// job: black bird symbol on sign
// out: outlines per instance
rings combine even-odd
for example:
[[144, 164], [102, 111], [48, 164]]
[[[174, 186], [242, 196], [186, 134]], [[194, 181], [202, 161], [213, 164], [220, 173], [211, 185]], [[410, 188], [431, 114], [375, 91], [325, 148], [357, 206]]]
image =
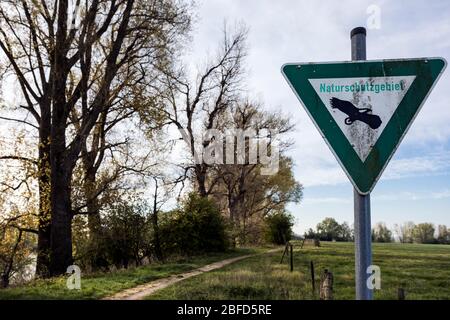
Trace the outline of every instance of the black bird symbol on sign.
[[373, 129], [379, 128], [382, 123], [381, 118], [377, 115], [371, 114], [372, 110], [368, 108], [358, 108], [348, 101], [342, 100], [334, 97], [330, 100], [331, 106], [333, 109], [337, 109], [344, 113], [348, 116], [345, 120], [345, 125], [350, 125], [356, 121], [360, 121], [365, 123]]

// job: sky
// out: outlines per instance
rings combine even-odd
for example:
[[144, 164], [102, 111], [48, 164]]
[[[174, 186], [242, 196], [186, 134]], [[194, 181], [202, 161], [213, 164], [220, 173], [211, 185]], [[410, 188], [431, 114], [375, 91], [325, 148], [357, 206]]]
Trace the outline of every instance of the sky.
[[[187, 62], [194, 67], [205, 61], [205, 57], [213, 55], [221, 39], [224, 22], [231, 26], [243, 22], [249, 29], [248, 43], [249, 53], [246, 62], [248, 95], [264, 103], [265, 107], [271, 110], [280, 110], [290, 117], [295, 125], [295, 131], [291, 136], [295, 143], [289, 152], [295, 163], [295, 177], [304, 187], [304, 197], [300, 204], [289, 204], [289, 209], [296, 219], [294, 231], [301, 234], [309, 228], [313, 228], [326, 217], [332, 217], [341, 222], [353, 223], [353, 188], [350, 182], [283, 77], [280, 70], [284, 63], [340, 61], [350, 60], [350, 32], [352, 28], [362, 26], [367, 28], [367, 56], [368, 60], [425, 57], [442, 57], [450, 61], [450, 1], [421, 1], [417, 0], [399, 1], [372, 1], [350, 0], [346, 1], [260, 0], [197, 0], [196, 17], [192, 33], [192, 46], [186, 56]], [[450, 70], [446, 70], [432, 92], [371, 195], [372, 224], [383, 221], [390, 227], [397, 223], [408, 221], [450, 225], [450, 99], [447, 94], [450, 87]]]
[[[426, 57], [442, 57], [449, 60], [450, 50], [450, 1], [367, 1], [231, 0], [204, 0], [197, 2], [197, 19], [193, 32], [194, 49], [189, 52], [190, 61], [200, 61], [216, 49], [224, 24], [244, 23], [249, 29], [249, 55], [247, 59], [248, 80], [247, 84], [248, 94], [263, 102], [268, 109], [281, 110], [291, 117], [297, 128], [291, 137], [296, 141], [289, 153], [296, 163], [294, 177], [304, 185], [304, 196], [301, 203], [289, 205], [289, 209], [296, 219], [295, 232], [302, 233], [328, 216], [342, 222], [353, 223], [353, 187], [281, 74], [280, 69], [283, 64], [290, 62], [317, 62], [350, 60], [350, 32], [352, 28], [362, 26], [367, 28], [367, 56], [368, 60]], [[371, 195], [372, 224], [383, 221], [389, 226], [407, 221], [450, 225], [450, 99], [447, 92], [450, 87], [450, 71], [446, 70], [430, 95]]]

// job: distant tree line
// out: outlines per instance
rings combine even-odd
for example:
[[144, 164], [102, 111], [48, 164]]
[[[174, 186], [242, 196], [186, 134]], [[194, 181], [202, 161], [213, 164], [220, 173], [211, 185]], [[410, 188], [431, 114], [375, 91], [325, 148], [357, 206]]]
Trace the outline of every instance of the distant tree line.
[[305, 233], [305, 238], [318, 239], [322, 241], [353, 241], [353, 231], [351, 227], [345, 222], [340, 224], [333, 218], [327, 217], [321, 222], [316, 226], [316, 231], [311, 228]]
[[[391, 231], [384, 222], [380, 222], [375, 224], [372, 230], [372, 242], [387, 243], [397, 241], [404, 243], [439, 244], [450, 244], [450, 229], [445, 225], [438, 225], [437, 229], [433, 223], [425, 223], [415, 224], [412, 222], [406, 222], [400, 225], [397, 223]], [[345, 222], [340, 224], [333, 218], [326, 218], [316, 226], [316, 231], [311, 228], [304, 234], [305, 238], [312, 238], [324, 241], [354, 241], [354, 230]]]
[[450, 244], [450, 229], [445, 225], [438, 225], [436, 229], [435, 224], [429, 223], [421, 223], [416, 225], [412, 222], [406, 222], [402, 224], [394, 226], [394, 231], [397, 236], [399, 241], [403, 243], [429, 243]]

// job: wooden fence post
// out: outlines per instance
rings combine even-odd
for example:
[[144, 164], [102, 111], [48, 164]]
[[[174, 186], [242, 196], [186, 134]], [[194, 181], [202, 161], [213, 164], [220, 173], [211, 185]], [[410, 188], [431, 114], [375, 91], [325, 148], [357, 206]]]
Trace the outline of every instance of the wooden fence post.
[[310, 261], [311, 276], [312, 292], [314, 296], [315, 293], [315, 278], [314, 265], [313, 261]]
[[293, 269], [293, 246], [294, 245], [290, 244], [290, 270], [292, 273]]
[[286, 243], [284, 252], [283, 253], [280, 263], [281, 265], [283, 263], [284, 257], [285, 256], [288, 249], [288, 243]]
[[405, 292], [403, 288], [398, 288], [398, 300], [405, 300]]
[[325, 269], [323, 274], [321, 275], [320, 284], [320, 299], [323, 300], [333, 300], [333, 274], [326, 269]]

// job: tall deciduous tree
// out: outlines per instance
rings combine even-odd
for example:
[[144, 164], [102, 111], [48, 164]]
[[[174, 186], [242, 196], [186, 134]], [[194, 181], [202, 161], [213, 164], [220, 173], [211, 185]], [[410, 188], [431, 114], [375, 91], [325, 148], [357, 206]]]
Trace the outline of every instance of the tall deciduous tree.
[[412, 243], [413, 241], [413, 231], [415, 227], [414, 223], [410, 221], [409, 221], [402, 224], [397, 224], [394, 226], [395, 234], [396, 232], [398, 238], [401, 243]]
[[[226, 199], [226, 209], [233, 224], [241, 229], [243, 237], [245, 238], [248, 220], [257, 215], [261, 218], [276, 212], [283, 212], [288, 202], [299, 202], [302, 195], [302, 185], [295, 180], [293, 173], [293, 161], [284, 154], [291, 143], [287, 138], [283, 139], [284, 135], [292, 130], [292, 126], [288, 118], [279, 113], [272, 113], [264, 111], [260, 105], [256, 103], [238, 101], [230, 106], [227, 114], [222, 116], [216, 128], [228, 133], [240, 141], [232, 145], [231, 156], [234, 161], [228, 162], [214, 166], [209, 179], [217, 179], [217, 190], [213, 193], [219, 203], [224, 201], [219, 198]], [[263, 148], [262, 144], [266, 145], [267, 151], [271, 152], [276, 163], [263, 163], [260, 152]], [[226, 158], [230, 156], [229, 147], [224, 140], [226, 151]], [[250, 161], [251, 157], [255, 157], [254, 161]]]
[[434, 235], [435, 231], [434, 225], [430, 223], [421, 223], [416, 225], [412, 231], [413, 241], [419, 243], [434, 243], [435, 241]]
[[116, 98], [122, 95], [130, 86], [146, 85], [151, 79], [146, 70], [155, 64], [155, 52], [164, 56], [165, 50], [174, 48], [165, 46], [166, 42], [186, 30], [189, 24], [186, 6], [178, 1], [93, 0], [83, 1], [55, 0], [5, 0], [0, 3], [0, 46], [8, 71], [14, 75], [20, 86], [24, 102], [19, 106], [34, 117], [34, 126], [39, 130], [39, 153], [38, 157], [40, 200], [40, 209], [37, 272], [43, 276], [63, 274], [72, 261], [71, 224], [73, 214], [71, 196], [71, 183], [72, 175], [81, 154], [87, 155], [85, 148], [92, 131], [116, 102]]
[[449, 244], [450, 242], [450, 229], [448, 229], [446, 225], [438, 225], [437, 236], [437, 241], [442, 244]]

